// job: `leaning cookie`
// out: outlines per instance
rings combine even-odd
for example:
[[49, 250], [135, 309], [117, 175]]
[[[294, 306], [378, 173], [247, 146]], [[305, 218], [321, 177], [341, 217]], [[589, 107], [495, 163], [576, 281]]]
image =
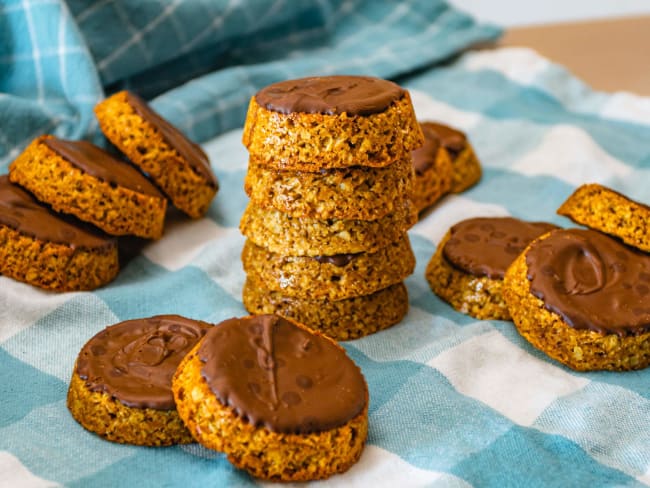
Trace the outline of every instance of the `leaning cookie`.
[[159, 446], [194, 442], [193, 438], [180, 419], [176, 410], [171, 388], [172, 377], [182, 359], [197, 343], [212, 325], [175, 315], [162, 315], [149, 318], [125, 321], [106, 328], [90, 339], [82, 349], [76, 362], [67, 397], [67, 406], [72, 415], [84, 428], [114, 442], [148, 446]]
[[409, 159], [411, 151], [422, 145], [423, 137], [415, 116], [408, 92], [390, 81], [364, 76], [326, 76], [283, 81], [263, 88], [250, 101], [243, 133], [243, 142], [256, 162], [275, 169], [296, 170], [317, 172], [326, 168], [342, 168], [354, 166], [385, 167], [394, 162]]
[[352, 340], [378, 332], [399, 323], [408, 312], [409, 305], [407, 289], [403, 283], [399, 283], [365, 296], [359, 296], [337, 301], [311, 299], [288, 296], [283, 293], [266, 289], [248, 278], [243, 287], [243, 304], [251, 314], [276, 314], [293, 319], [338, 341]]
[[207, 156], [198, 145], [186, 138], [181, 132], [150, 108], [148, 104], [133, 93], [122, 91], [104, 100], [94, 108], [101, 130], [110, 141], [157, 184], [177, 208], [194, 219], [204, 215], [218, 189], [218, 182], [212, 170]]
[[196, 440], [206, 447], [225, 453], [231, 463], [258, 478], [276, 481], [302, 481], [320, 479], [345, 471], [359, 459], [367, 436], [368, 424], [368, 388], [360, 370], [336, 342], [295, 322], [273, 315], [229, 319], [214, 327], [182, 361], [173, 379], [173, 390], [179, 414]]
[[412, 193], [413, 203], [419, 212], [432, 205], [451, 190], [454, 172], [451, 160], [447, 151], [441, 147], [439, 136], [429, 127], [429, 123], [420, 123], [424, 135], [425, 141], [422, 147], [412, 152], [412, 163], [415, 174]]
[[62, 217], [39, 203], [28, 193], [17, 185], [11, 184], [7, 175], [2, 175], [0, 179], [0, 274], [46, 289], [56, 291], [71, 291], [92, 290], [109, 282], [117, 275], [119, 268], [117, 240], [111, 237]]
[[68, 141], [47, 135], [36, 138], [10, 166], [10, 180], [27, 189], [41, 201], [46, 203], [57, 211], [74, 215], [80, 219], [93, 224], [110, 235], [135, 235], [139, 237], [157, 239], [162, 236], [167, 202], [158, 189], [134, 167], [127, 163], [116, 159], [98, 147], [86, 141]]
[[566, 366], [579, 371], [604, 370], [620, 371], [641, 369], [650, 365], [650, 308], [647, 303], [650, 292], [650, 256], [627, 246], [612, 238], [593, 230], [569, 229], [554, 231], [536, 240], [519, 256], [508, 270], [504, 279], [504, 296], [514, 322], [520, 334], [535, 347]]
[[414, 271], [415, 259], [406, 232], [400, 239], [372, 253], [339, 254], [331, 256], [288, 256], [271, 252], [247, 240], [242, 251], [242, 261], [244, 269], [249, 278], [268, 289], [299, 298], [338, 300], [369, 294], [402, 281]]
[[397, 203], [403, 199], [403, 195], [411, 192], [413, 173], [409, 159], [398, 161], [386, 167], [378, 168], [357, 166], [348, 168], [324, 170], [316, 172], [276, 170], [257, 163], [251, 158], [245, 180], [245, 190], [255, 204], [264, 208], [275, 209], [292, 216], [321, 219], [348, 219], [375, 220], [385, 216], [393, 211]]
[[395, 210], [386, 216], [376, 220], [319, 219], [295, 218], [280, 211], [263, 209], [250, 202], [241, 218], [240, 231], [254, 243], [275, 253], [296, 256], [317, 256], [367, 252], [372, 253], [399, 239], [404, 233], [417, 222], [417, 214], [409, 197], [396, 203]]
[[475, 218], [462, 221], [451, 227], [438, 246], [426, 269], [425, 276], [433, 292], [457, 310], [478, 319], [510, 320], [510, 314], [502, 294], [503, 278], [508, 267], [531, 240], [557, 227], [551, 224], [541, 222], [531, 223], [508, 217], [503, 218]]
[[437, 135], [442, 145], [448, 153], [452, 161], [453, 173], [453, 178], [451, 188], [451, 193], [459, 193], [464, 191], [475, 184], [480, 180], [482, 173], [481, 165], [472, 146], [463, 132], [446, 125], [435, 122], [424, 122], [423, 126]]
[[619, 193], [606, 187], [596, 184], [586, 184], [579, 187], [562, 205], [557, 211], [558, 214], [569, 217], [575, 222], [619, 238], [626, 243], [644, 251], [650, 252], [650, 206], [634, 201]]

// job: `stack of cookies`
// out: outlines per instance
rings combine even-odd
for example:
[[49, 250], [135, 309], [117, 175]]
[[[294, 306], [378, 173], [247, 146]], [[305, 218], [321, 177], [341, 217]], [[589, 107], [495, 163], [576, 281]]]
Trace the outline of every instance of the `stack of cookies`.
[[416, 120], [408, 92], [391, 82], [369, 77], [331, 76], [285, 81], [265, 87], [251, 99], [242, 141], [251, 153], [245, 186], [250, 202], [241, 220], [240, 229], [248, 239], [241, 256], [247, 277], [243, 293], [244, 306], [252, 313], [275, 313], [293, 318], [338, 340], [354, 339], [398, 323], [408, 310], [408, 299], [403, 280], [413, 272], [415, 261], [406, 232], [416, 221], [417, 214], [410, 198], [413, 176], [411, 152], [423, 144], [423, 134]]

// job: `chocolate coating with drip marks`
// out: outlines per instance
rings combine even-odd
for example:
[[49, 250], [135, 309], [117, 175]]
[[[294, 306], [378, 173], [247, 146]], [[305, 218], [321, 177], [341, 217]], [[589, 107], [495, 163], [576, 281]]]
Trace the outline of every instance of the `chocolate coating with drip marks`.
[[377, 78], [361, 76], [327, 76], [325, 77], [314, 77], [283, 81], [268, 86], [259, 91], [255, 96], [257, 103], [266, 109], [284, 114], [297, 113], [317, 113], [329, 115], [339, 115], [343, 113], [354, 116], [358, 115], [363, 116], [383, 112], [395, 101], [401, 99], [404, 95], [405, 91], [395, 83]]
[[176, 315], [161, 315], [148, 318], [125, 321], [108, 327], [90, 339], [82, 349], [77, 360], [76, 373], [86, 384], [91, 391], [99, 391], [109, 394], [128, 407], [137, 408], [150, 408], [158, 410], [171, 410], [175, 408], [171, 387], [172, 377], [181, 361], [212, 326], [206, 323], [189, 319]]
[[261, 315], [244, 318], [235, 318], [224, 321], [207, 334], [198, 348], [198, 358], [204, 363], [201, 374], [221, 404], [232, 407], [237, 415], [255, 426], [264, 426], [274, 432], [292, 434], [305, 434], [324, 431], [342, 426], [361, 412], [366, 404], [367, 387], [359, 369], [341, 348], [322, 336], [314, 334], [280, 317], [272, 315]]
[[127, 91], [127, 100], [129, 104], [138, 115], [151, 124], [161, 133], [166, 142], [178, 152], [196, 172], [211, 183], [215, 188], [217, 185], [217, 181], [215, 176], [211, 169], [208, 157], [198, 144], [191, 141], [175, 127], [157, 113], [143, 100], [139, 96]]
[[475, 218], [462, 221], [451, 227], [450, 236], [443, 249], [443, 256], [450, 264], [463, 271], [476, 276], [485, 276], [491, 279], [503, 279], [506, 270], [527, 245], [536, 238], [549, 231], [558, 228], [554, 225], [542, 222], [527, 222], [509, 217], [502, 218]]
[[0, 180], [0, 224], [4, 225], [27, 236], [44, 241], [67, 245], [73, 248], [94, 249], [108, 249], [116, 246], [117, 241], [113, 238], [101, 234], [84, 226], [73, 224], [39, 203], [27, 192], [18, 186], [11, 183], [7, 175], [1, 175]]
[[145, 177], [136, 169], [126, 162], [118, 160], [102, 149], [86, 141], [78, 141], [64, 140], [53, 137], [43, 140], [48, 147], [77, 168], [86, 173], [103, 181], [124, 187], [134, 191], [163, 199], [162, 193]]
[[650, 255], [631, 248], [614, 239], [596, 231], [579, 229], [557, 230], [544, 239], [533, 244], [526, 254], [531, 293], [544, 302], [545, 308], [561, 316], [566, 323], [576, 329], [585, 329], [607, 334], [616, 334], [620, 336], [639, 334], [650, 330]]

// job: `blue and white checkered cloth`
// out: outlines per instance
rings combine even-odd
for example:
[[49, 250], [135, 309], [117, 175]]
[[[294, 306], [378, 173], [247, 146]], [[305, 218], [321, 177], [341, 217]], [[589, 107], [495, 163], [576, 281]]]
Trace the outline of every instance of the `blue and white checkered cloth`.
[[[301, 2], [305, 10], [288, 15], [280, 2], [262, 2], [253, 16], [240, 1], [219, 9], [206, 0], [204, 10], [217, 9], [195, 29], [182, 28], [195, 20], [184, 9], [201, 2], [136, 2], [96, 2], [92, 7], [48, 1], [0, 4], [0, 50], [11, 40], [12, 54], [0, 53], [0, 87], [9, 94], [0, 95], [0, 146], [6, 162], [37, 131], [52, 131], [71, 138], [94, 132], [89, 109], [105, 90], [128, 86], [157, 95], [154, 105], [194, 137], [203, 141], [222, 186], [205, 219], [170, 221], [161, 240], [150, 244], [121, 271], [114, 283], [92, 293], [51, 294], [0, 276], [0, 487], [91, 486], [245, 486], [261, 484], [231, 466], [224, 456], [196, 445], [150, 448], [111, 444], [84, 430], [70, 417], [64, 402], [74, 361], [82, 345], [101, 328], [122, 320], [170, 312], [212, 322], [246, 314], [240, 299], [244, 276], [239, 257], [244, 240], [236, 227], [247, 200], [242, 187], [248, 157], [240, 142], [243, 111], [251, 93], [268, 82], [315, 72], [355, 72], [397, 77], [411, 92], [419, 118], [442, 120], [466, 130], [485, 168], [482, 181], [466, 193], [447, 196], [410, 231], [418, 269], [407, 281], [412, 309], [402, 323], [380, 333], [344, 344], [362, 370], [370, 387], [370, 433], [361, 462], [320, 486], [577, 486], [642, 486], [650, 483], [650, 371], [576, 373], [547, 358], [522, 339], [509, 321], [479, 321], [456, 312], [430, 292], [423, 271], [443, 233], [456, 221], [470, 217], [507, 215], [571, 226], [554, 211], [581, 182], [600, 182], [644, 202], [650, 202], [650, 99], [624, 94], [595, 93], [561, 68], [522, 48], [467, 53], [447, 67], [432, 69], [426, 66], [477, 40], [495, 35], [495, 29], [478, 26], [462, 15], [437, 2]], [[99, 40], [102, 15], [130, 26], [109, 48]], [[182, 79], [194, 54], [198, 64], [212, 62], [211, 72], [174, 89], [162, 92]], [[35, 36], [53, 43], [28, 47]], [[35, 27], [49, 18], [51, 30]], [[246, 24], [249, 33], [233, 41]]]

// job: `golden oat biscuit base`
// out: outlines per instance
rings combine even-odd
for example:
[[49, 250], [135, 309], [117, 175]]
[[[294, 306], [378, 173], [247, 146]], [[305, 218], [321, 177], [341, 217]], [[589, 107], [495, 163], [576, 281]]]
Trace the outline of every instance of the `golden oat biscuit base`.
[[218, 189], [218, 182], [211, 169], [208, 158], [198, 145], [190, 141], [183, 134], [152, 110], [147, 104], [132, 93], [121, 91], [101, 102], [94, 108], [101, 130], [110, 141], [157, 184], [175, 206], [192, 218], [198, 218], [205, 214]]
[[410, 199], [406, 198], [396, 206], [395, 211], [380, 219], [368, 221], [360, 220], [296, 218], [276, 210], [262, 209], [250, 201], [240, 221], [240, 231], [254, 243], [275, 253], [294, 256], [315, 256], [365, 252], [372, 253], [399, 239], [417, 220], [417, 214]]
[[409, 305], [407, 289], [403, 283], [393, 285], [369, 295], [361, 296], [335, 301], [292, 297], [276, 291], [268, 290], [253, 282], [249, 277], [244, 284], [243, 293], [243, 302], [246, 309], [253, 314], [277, 314], [297, 321], [338, 341], [352, 340], [378, 332], [399, 323], [408, 312]]
[[441, 198], [446, 194], [450, 192], [452, 187], [452, 181], [455, 175], [451, 160], [448, 153], [442, 147], [436, 152], [434, 164], [421, 171], [416, 170], [413, 183], [412, 196], [413, 202], [419, 213], [436, 203]]
[[0, 273], [10, 277], [48, 290], [65, 291], [91, 290], [110, 282], [116, 275], [119, 269], [117, 240], [78, 222], [66, 219], [41, 204], [30, 194], [20, 187], [11, 183], [7, 175], [1, 175], [0, 180]]
[[621, 371], [642, 369], [650, 365], [650, 332], [645, 332], [635, 335], [620, 336], [613, 333], [603, 333], [592, 330], [585, 330], [573, 328], [563, 320], [561, 316], [545, 308], [543, 301], [532, 294], [526, 259], [526, 255], [532, 245], [513, 262], [507, 271], [504, 279], [503, 294], [513, 321], [520, 334], [536, 348], [563, 364], [577, 371], [587, 371], [602, 370]]
[[628, 244], [646, 252], [650, 252], [650, 208], [646, 205], [635, 201], [613, 190], [598, 184], [585, 184], [576, 189], [574, 193], [567, 199], [557, 211], [558, 214], [569, 217], [575, 222], [616, 237]]
[[453, 172], [453, 177], [450, 191], [453, 193], [459, 193], [467, 189], [475, 184], [480, 180], [482, 173], [481, 166], [472, 146], [465, 133], [451, 126], [435, 121], [423, 121], [421, 125], [426, 138], [435, 139], [442, 149], [448, 153], [452, 162]]
[[118, 249], [115, 241], [102, 248], [81, 249], [58, 243], [44, 241], [23, 234], [7, 226], [0, 224], [0, 274], [45, 289], [55, 291], [83, 291], [96, 289], [112, 281], [119, 272]]
[[408, 237], [405, 233], [400, 239], [373, 253], [342, 254], [331, 256], [304, 257], [288, 256], [271, 252], [247, 240], [243, 248], [242, 259], [244, 270], [252, 280], [270, 290], [281, 292], [285, 295], [313, 299], [325, 299], [333, 301], [369, 294], [402, 281], [414, 271], [415, 260]]
[[482, 174], [482, 168], [479, 160], [471, 145], [468, 141], [466, 147], [456, 156], [451, 157], [452, 161], [453, 175], [451, 190], [452, 193], [460, 193], [470, 188], [480, 181]]
[[451, 265], [444, 257], [443, 252], [444, 246], [450, 238], [450, 232], [446, 233], [428, 264], [425, 273], [425, 277], [432, 291], [458, 311], [482, 320], [510, 320], [510, 315], [505, 301], [502, 294], [503, 281], [499, 279], [493, 279], [486, 276], [477, 276], [463, 271]]
[[[57, 211], [73, 215], [82, 220], [93, 224], [110, 235], [134, 235], [144, 238], [158, 239], [162, 236], [167, 203], [163, 195], [134, 168], [127, 163], [113, 159], [109, 154], [84, 141], [65, 141], [47, 135], [36, 138], [10, 165], [10, 180], [29, 190], [34, 196]], [[78, 164], [90, 166], [106, 175], [108, 179], [96, 176], [83, 169]], [[52, 147], [70, 151], [75, 158], [73, 163]], [[130, 186], [122, 186], [122, 181]], [[98, 160], [102, 163], [92, 163]]]
[[129, 320], [112, 325], [100, 331], [83, 346], [75, 363], [67, 397], [67, 406], [72, 416], [86, 429], [112, 442], [149, 446], [162, 446], [190, 443], [194, 440], [177, 413], [171, 389], [172, 377], [185, 354], [191, 350], [213, 325], [176, 315], [160, 315], [147, 318]]
[[405, 92], [402, 97], [394, 102], [383, 112], [366, 115], [307, 113], [296, 112], [285, 114], [266, 109], [258, 104], [254, 96], [250, 102], [243, 132], [243, 143], [258, 162], [270, 168], [282, 170], [296, 170], [316, 172], [326, 168], [341, 168], [357, 166], [383, 167], [410, 157], [410, 152], [423, 144], [423, 135], [415, 117], [409, 93]]
[[292, 216], [320, 219], [347, 219], [374, 220], [384, 217], [395, 209], [396, 202], [400, 202], [411, 191], [413, 176], [410, 159], [398, 161], [384, 168], [376, 168], [356, 166], [348, 168], [324, 170], [316, 173], [303, 171], [283, 171], [270, 168], [256, 161], [256, 157], [251, 157], [245, 180], [245, 190], [253, 202], [260, 207], [278, 210]]
[[[252, 423], [238, 414], [234, 408], [221, 402], [208, 384], [203, 374], [204, 364], [199, 358], [200, 342], [181, 362], [174, 377], [172, 386], [177, 407], [180, 416], [196, 440], [205, 447], [225, 453], [232, 464], [258, 478], [273, 481], [303, 481], [323, 479], [345, 471], [358, 461], [366, 441], [368, 429], [368, 390], [365, 386], [365, 404], [358, 414], [341, 425], [321, 431], [305, 433], [285, 433], [272, 430], [263, 424]], [[297, 323], [291, 323], [329, 341], [336, 347], [341, 348], [334, 341]]]
[[178, 415], [177, 410], [158, 410], [150, 408], [131, 408], [103, 392], [93, 392], [88, 389], [84, 381], [78, 375], [74, 375], [71, 380], [67, 397], [67, 406], [72, 416], [87, 430], [99, 435], [107, 440], [118, 443], [148, 446], [167, 446], [177, 444], [187, 444], [195, 441]]

